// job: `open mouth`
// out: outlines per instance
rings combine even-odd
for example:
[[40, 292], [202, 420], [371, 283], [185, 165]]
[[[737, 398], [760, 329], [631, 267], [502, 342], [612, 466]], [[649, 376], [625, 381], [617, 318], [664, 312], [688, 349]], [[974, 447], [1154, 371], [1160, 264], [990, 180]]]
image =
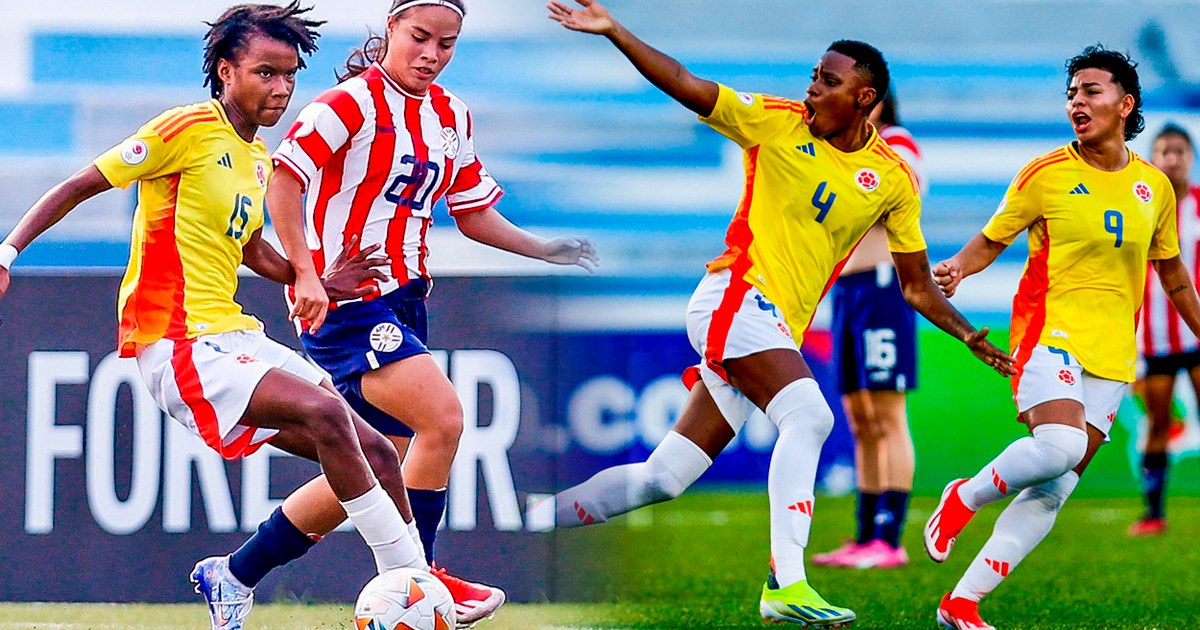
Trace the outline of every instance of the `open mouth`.
[[1078, 132], [1084, 129], [1089, 125], [1091, 118], [1086, 113], [1080, 112], [1076, 112], [1071, 117], [1073, 125]]
[[804, 117], [804, 121], [805, 125], [811, 125], [815, 118], [815, 112], [813, 106], [808, 100], [804, 101], [805, 110]]

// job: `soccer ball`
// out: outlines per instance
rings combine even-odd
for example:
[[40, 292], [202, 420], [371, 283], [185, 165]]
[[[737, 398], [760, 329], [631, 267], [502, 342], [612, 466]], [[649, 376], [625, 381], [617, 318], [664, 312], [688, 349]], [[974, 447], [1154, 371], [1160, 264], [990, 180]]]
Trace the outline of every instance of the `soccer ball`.
[[449, 591], [441, 581], [428, 572], [411, 568], [401, 568], [387, 571], [374, 577], [362, 590], [355, 605], [355, 629], [360, 630], [453, 630], [456, 625], [455, 604]]

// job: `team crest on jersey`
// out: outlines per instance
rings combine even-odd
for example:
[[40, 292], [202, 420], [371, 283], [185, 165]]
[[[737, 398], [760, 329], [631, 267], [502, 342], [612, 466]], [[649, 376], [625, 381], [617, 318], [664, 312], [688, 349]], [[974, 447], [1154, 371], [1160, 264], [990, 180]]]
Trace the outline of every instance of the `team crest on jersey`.
[[1006, 209], [1007, 205], [1007, 197], [1005, 197], [1000, 203], [997, 208], [992, 217], [998, 216]]
[[255, 176], [259, 186], [265, 189], [268, 184], [268, 170], [266, 164], [261, 161], [256, 161], [255, 166]]
[[881, 182], [880, 178], [876, 172], [870, 169], [865, 168], [858, 171], [855, 177], [855, 181], [859, 187], [869, 192], [878, 188]]
[[149, 148], [146, 142], [140, 139], [130, 139], [122, 148], [120, 154], [121, 159], [128, 165], [133, 166], [140, 165], [147, 159], [149, 152]]
[[460, 140], [456, 130], [452, 127], [444, 127], [441, 132], [441, 139], [443, 151], [447, 159], [456, 159], [460, 150]]
[[392, 352], [400, 348], [404, 339], [403, 334], [399, 327], [391, 323], [385, 322], [377, 325], [373, 328], [369, 336], [369, 339], [372, 349], [378, 352]]
[[739, 101], [743, 103], [746, 106], [752, 106], [754, 103], [754, 95], [749, 93], [741, 92], [737, 92], [736, 95]]
[[1145, 181], [1137, 181], [1133, 187], [1133, 193], [1141, 202], [1150, 202], [1153, 198], [1154, 194], [1152, 189]]
[[1058, 379], [1065, 384], [1069, 386], [1073, 386], [1076, 382], [1075, 378], [1071, 371], [1063, 369], [1058, 372]]

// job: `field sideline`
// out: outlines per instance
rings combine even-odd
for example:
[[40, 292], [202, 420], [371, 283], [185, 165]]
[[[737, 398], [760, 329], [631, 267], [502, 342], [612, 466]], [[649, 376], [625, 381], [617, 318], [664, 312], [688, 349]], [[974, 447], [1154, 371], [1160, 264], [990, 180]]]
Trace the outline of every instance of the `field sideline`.
[[[590, 628], [764, 628], [757, 615], [757, 593], [766, 574], [767, 542], [766, 496], [747, 492], [708, 492], [688, 495], [673, 503], [655, 506], [604, 526], [558, 533], [565, 574], [578, 576], [561, 587], [587, 603], [510, 605], [477, 630], [504, 630]], [[983, 607], [984, 617], [1000, 629], [1047, 630], [1177, 630], [1196, 628], [1200, 581], [1200, 499], [1177, 497], [1170, 500], [1171, 533], [1158, 539], [1129, 539], [1124, 530], [1141, 509], [1137, 499], [1071, 499], [1050, 536]], [[812, 568], [811, 581], [834, 603], [856, 609], [861, 629], [934, 629], [933, 608], [941, 594], [950, 589], [989, 533], [1000, 506], [985, 510], [966, 531], [945, 567], [929, 562], [920, 547], [918, 528], [934, 505], [933, 498], [917, 498], [910, 516], [906, 542], [913, 561], [909, 567], [882, 573]], [[200, 605], [146, 605], [0, 604], [0, 630], [205, 630], [207, 620]], [[349, 628], [350, 606], [292, 604], [259, 605], [245, 630], [292, 630]], [[820, 552], [836, 546], [851, 529], [852, 499], [819, 499], [810, 549]]]

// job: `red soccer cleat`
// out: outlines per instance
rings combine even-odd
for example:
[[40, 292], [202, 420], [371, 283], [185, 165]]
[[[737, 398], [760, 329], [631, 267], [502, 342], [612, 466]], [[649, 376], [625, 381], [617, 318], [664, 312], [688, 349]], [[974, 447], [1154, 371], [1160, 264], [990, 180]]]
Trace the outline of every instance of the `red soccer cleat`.
[[924, 528], [924, 540], [928, 555], [937, 563], [945, 562], [958, 535], [975, 514], [964, 505], [959, 497], [958, 488], [968, 480], [960, 479], [951, 482], [944, 490], [941, 501]]
[[942, 599], [937, 612], [937, 620], [939, 625], [950, 630], [997, 630], [982, 620], [978, 613], [978, 603], [964, 598], [951, 598], [951, 594], [947, 593]]
[[450, 592], [455, 602], [457, 620], [459, 627], [468, 626], [492, 614], [505, 603], [506, 596], [503, 590], [482, 584], [470, 582], [450, 575], [446, 569], [434, 566], [430, 568], [432, 574], [441, 580]]
[[1166, 518], [1144, 518], [1132, 524], [1128, 531], [1129, 535], [1137, 537], [1145, 537], [1160, 536], [1166, 533], [1168, 528]]

